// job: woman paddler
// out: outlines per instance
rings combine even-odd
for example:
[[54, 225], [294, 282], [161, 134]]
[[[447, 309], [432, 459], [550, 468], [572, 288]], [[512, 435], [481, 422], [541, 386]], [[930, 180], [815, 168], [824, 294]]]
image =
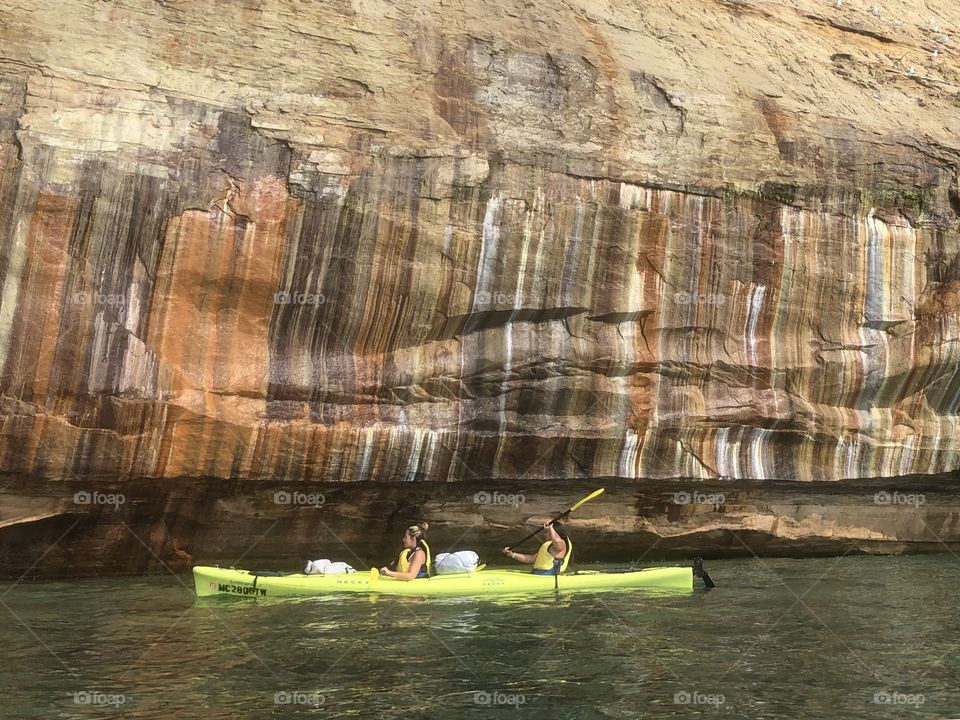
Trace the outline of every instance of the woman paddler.
[[533, 564], [533, 574], [544, 575], [554, 575], [565, 572], [568, 566], [573, 549], [572, 541], [559, 521], [545, 523], [544, 527], [548, 539], [541, 546], [535, 555], [512, 552], [511, 547], [504, 547], [503, 552], [513, 559], [526, 564]]
[[380, 574], [402, 580], [412, 580], [418, 578], [424, 578], [429, 576], [429, 570], [432, 560], [430, 549], [425, 540], [425, 535], [429, 526], [427, 522], [422, 522], [407, 528], [403, 536], [403, 547], [396, 563], [396, 570], [391, 570], [385, 566], [380, 569]]

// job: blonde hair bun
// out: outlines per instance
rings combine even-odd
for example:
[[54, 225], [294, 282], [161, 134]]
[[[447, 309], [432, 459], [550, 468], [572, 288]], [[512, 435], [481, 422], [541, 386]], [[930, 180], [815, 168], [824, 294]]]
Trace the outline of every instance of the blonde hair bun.
[[429, 528], [429, 524], [424, 520], [416, 525], [413, 525], [407, 528], [407, 533], [413, 537], [418, 539], [424, 536]]

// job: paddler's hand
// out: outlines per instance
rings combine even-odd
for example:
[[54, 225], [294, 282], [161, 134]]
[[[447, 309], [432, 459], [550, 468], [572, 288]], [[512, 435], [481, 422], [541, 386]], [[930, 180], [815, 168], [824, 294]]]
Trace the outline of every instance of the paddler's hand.
[[387, 576], [389, 573], [389, 569], [385, 566], [380, 568], [380, 574], [383, 576]]
[[510, 547], [504, 547], [502, 551], [505, 555], [512, 557], [513, 553]]

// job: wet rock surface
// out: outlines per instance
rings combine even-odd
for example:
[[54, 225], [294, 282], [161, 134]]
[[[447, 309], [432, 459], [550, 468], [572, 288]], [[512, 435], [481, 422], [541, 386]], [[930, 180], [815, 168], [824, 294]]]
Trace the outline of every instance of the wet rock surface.
[[[8, 577], [78, 576], [102, 574], [105, 566], [119, 574], [185, 572], [195, 563], [299, 572], [304, 560], [325, 557], [345, 561], [359, 568], [382, 565], [396, 558], [404, 530], [413, 517], [430, 521], [429, 540], [434, 553], [473, 549], [492, 565], [512, 564], [499, 553], [578, 498], [586, 496], [598, 486], [561, 478], [553, 482], [447, 483], [359, 483], [343, 484], [194, 480], [164, 484], [147, 481], [76, 491], [76, 484], [27, 481], [8, 486], [0, 526], [5, 541], [0, 552], [0, 565]], [[833, 483], [654, 481], [641, 484], [605, 478], [606, 493], [579, 508], [565, 523], [574, 540], [577, 563], [626, 562], [641, 566], [655, 561], [690, 562], [694, 557], [785, 556], [957, 552], [956, 527], [960, 496], [945, 478], [924, 477], [888, 482]], [[533, 551], [538, 540], [529, 540], [521, 548]]]

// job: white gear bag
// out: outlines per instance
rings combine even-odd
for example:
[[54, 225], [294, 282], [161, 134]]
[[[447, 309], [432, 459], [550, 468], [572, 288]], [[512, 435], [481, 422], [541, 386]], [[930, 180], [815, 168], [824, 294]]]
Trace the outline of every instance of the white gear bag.
[[434, 562], [435, 575], [467, 573], [475, 572], [479, 564], [479, 556], [473, 551], [465, 550], [452, 553], [441, 553], [436, 556]]
[[304, 574], [311, 575], [317, 574], [324, 575], [334, 575], [347, 574], [356, 572], [355, 568], [344, 562], [334, 562], [324, 558], [307, 562], [304, 569]]

